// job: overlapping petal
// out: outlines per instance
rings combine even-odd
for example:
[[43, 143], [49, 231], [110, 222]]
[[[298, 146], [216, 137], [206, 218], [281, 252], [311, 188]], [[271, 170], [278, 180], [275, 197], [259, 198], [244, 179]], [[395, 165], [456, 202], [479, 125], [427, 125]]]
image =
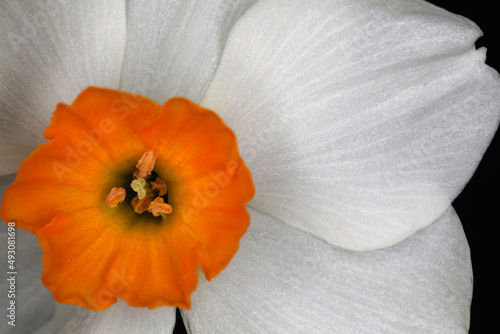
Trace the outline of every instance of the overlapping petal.
[[163, 307], [152, 310], [141, 308], [130, 307], [124, 301], [119, 301], [109, 309], [99, 312], [94, 312], [65, 305], [58, 305], [55, 318], [32, 334], [60, 333], [87, 334], [119, 333], [136, 334], [141, 334], [147, 332], [162, 334], [171, 334], [174, 327], [176, 318], [175, 308], [167, 307]]
[[177, 96], [182, 96], [198, 103], [205, 93], [216, 69], [228, 34], [236, 20], [257, 0], [213, 0], [209, 1], [199, 0], [152, 1], [134, 0], [127, 2], [127, 41], [125, 57], [120, 86], [122, 90], [147, 96], [162, 105], [166, 99]]
[[204, 333], [208, 332], [229, 333], [233, 332], [252, 333], [260, 332], [277, 333], [467, 333], [472, 287], [472, 272], [468, 245], [460, 221], [451, 207], [436, 222], [401, 242], [389, 248], [367, 252], [355, 252], [336, 247], [255, 210], [251, 210], [252, 224], [241, 242], [241, 248], [227, 269], [209, 283], [200, 280], [199, 287], [192, 295], [193, 308], [182, 311], [183, 318], [189, 333]]
[[118, 87], [124, 54], [126, 33], [125, 2], [118, 0], [103, 2], [91, 0], [82, 2], [60, 1], [3, 1], [0, 13], [0, 30], [2, 37], [0, 41], [0, 84], [2, 91], [0, 122], [1, 155], [8, 158], [0, 160], [0, 174], [14, 173], [23, 159], [43, 140], [41, 135], [57, 102], [70, 103], [78, 93], [88, 86], [93, 85], [104, 87]]
[[[108, 333], [111, 327], [114, 333], [141, 334], [146, 332], [164, 334], [172, 333], [175, 323], [175, 308], [167, 307], [162, 307], [154, 310], [135, 308], [131, 308], [125, 302], [121, 301], [111, 308], [102, 312], [95, 313], [91, 313], [89, 317], [81, 317], [82, 324], [74, 327], [75, 329], [74, 333], [89, 334], [93, 334]], [[137, 326], [138, 322], [142, 324], [142, 327]]]
[[307, 2], [285, 1], [262, 1], [250, 9], [232, 31], [215, 77], [202, 104], [218, 112], [235, 131], [241, 143], [241, 151], [254, 176], [257, 192], [252, 206], [336, 245], [352, 249], [371, 249], [390, 246], [430, 223], [442, 214], [472, 175], [498, 125], [500, 115], [499, 74], [484, 64], [485, 50], [475, 50], [474, 43], [481, 32], [472, 22], [421, 1], [334, 1], [316, 0]]

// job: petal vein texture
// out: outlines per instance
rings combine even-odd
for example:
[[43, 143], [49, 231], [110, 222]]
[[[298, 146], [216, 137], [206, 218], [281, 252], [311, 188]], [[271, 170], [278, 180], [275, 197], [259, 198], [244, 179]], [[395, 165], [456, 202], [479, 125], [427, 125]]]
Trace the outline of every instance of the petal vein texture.
[[333, 245], [359, 250], [376, 249], [392, 245], [431, 223], [442, 214], [461, 191], [475, 170], [497, 127], [500, 115], [500, 82], [498, 73], [484, 64], [485, 49], [475, 50], [474, 42], [482, 33], [473, 22], [421, 1], [333, 1], [316, 0], [307, 2], [285, 1], [262, 1], [246, 12], [230, 35], [220, 65], [202, 105], [218, 112], [234, 130], [241, 144], [240, 150], [254, 177], [257, 193], [250, 205], [283, 221], [326, 240]]
[[91, 85], [112, 88], [118, 87], [124, 54], [126, 33], [125, 2], [118, 0], [112, 0], [105, 3], [97, 0], [79, 2], [67, 1], [3, 1], [0, 13], [0, 32], [3, 37], [0, 40], [0, 85], [2, 92], [0, 103], [0, 139], [2, 143], [0, 154], [9, 158], [0, 160], [0, 175], [16, 172], [19, 165], [37, 145], [44, 141], [42, 136], [43, 130], [49, 123], [50, 116], [57, 102], [70, 103], [79, 92]]
[[200, 279], [199, 287], [192, 295], [193, 307], [188, 311], [181, 311], [185, 323], [190, 333], [340, 333], [467, 333], [472, 292], [472, 273], [469, 248], [459, 219], [451, 207], [434, 223], [403, 241], [389, 248], [367, 252], [356, 252], [330, 245], [322, 240], [293, 228], [265, 214], [252, 210], [252, 224], [242, 240], [240, 250], [227, 269], [209, 283]]

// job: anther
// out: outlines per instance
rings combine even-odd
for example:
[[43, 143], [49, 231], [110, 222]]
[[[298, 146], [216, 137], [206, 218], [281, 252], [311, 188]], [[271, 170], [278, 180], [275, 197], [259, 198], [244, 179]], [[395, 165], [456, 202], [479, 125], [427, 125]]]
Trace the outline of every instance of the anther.
[[143, 178], [151, 174], [152, 170], [153, 170], [156, 159], [156, 155], [155, 155], [153, 150], [152, 149], [148, 149], [142, 156], [139, 160], [136, 166], [139, 172], [137, 176]]
[[159, 177], [157, 177], [155, 181], [151, 181], [150, 183], [152, 187], [153, 190], [158, 190], [159, 192], [159, 196], [162, 196], [166, 194], [167, 192], [167, 186], [165, 182]]
[[123, 202], [126, 196], [126, 190], [123, 188], [113, 187], [110, 192], [105, 201], [106, 204], [110, 207], [116, 207], [119, 203]]
[[148, 208], [148, 212], [150, 212], [156, 217], [157, 217], [162, 213], [169, 214], [172, 212], [172, 208], [169, 204], [165, 203], [164, 202], [163, 198], [159, 197], [157, 197], [149, 204]]
[[139, 199], [138, 196], [134, 197], [131, 202], [133, 208], [136, 213], [141, 214], [148, 209], [154, 197], [154, 194], [150, 194], [143, 197], [145, 198]]

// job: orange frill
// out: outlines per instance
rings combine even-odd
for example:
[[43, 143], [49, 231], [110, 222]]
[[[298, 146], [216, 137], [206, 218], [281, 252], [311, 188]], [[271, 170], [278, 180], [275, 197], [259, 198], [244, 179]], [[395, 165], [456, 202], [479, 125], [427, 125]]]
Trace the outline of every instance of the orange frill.
[[[21, 164], [16, 181], [6, 190], [0, 213], [4, 221], [15, 221], [17, 226], [35, 233], [44, 252], [42, 281], [59, 302], [78, 305], [94, 310], [102, 310], [114, 304], [117, 298], [124, 299], [129, 305], [153, 308], [164, 305], [190, 308], [190, 296], [197, 284], [197, 266], [201, 267], [209, 280], [226, 267], [238, 248], [240, 239], [247, 229], [250, 219], [245, 205], [255, 195], [251, 175], [238, 153], [235, 135], [216, 114], [182, 98], [171, 99], [161, 106], [146, 98], [116, 91], [90, 87], [81, 93], [71, 105], [59, 104], [44, 135], [50, 141], [41, 145]], [[156, 156], [153, 170], [168, 186], [168, 202], [172, 208], [171, 214], [155, 217], [147, 212], [140, 215], [133, 211], [128, 193], [133, 193], [129, 185], [137, 163], [146, 150], [152, 150]], [[113, 187], [127, 187], [127, 199], [114, 207], [106, 205], [106, 199]]]

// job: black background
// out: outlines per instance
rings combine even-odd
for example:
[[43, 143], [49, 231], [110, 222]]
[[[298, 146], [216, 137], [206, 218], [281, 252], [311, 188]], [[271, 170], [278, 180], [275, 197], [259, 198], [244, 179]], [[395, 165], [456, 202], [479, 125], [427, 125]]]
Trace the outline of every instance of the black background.
[[[496, 226], [500, 221], [500, 215], [497, 210], [500, 205], [500, 177], [498, 171], [500, 171], [500, 137], [497, 133], [475, 174], [459, 197], [454, 201], [453, 205], [461, 220], [470, 245], [471, 251], [474, 275], [474, 289], [471, 312], [471, 323], [470, 334], [487, 333], [497, 326], [497, 316], [498, 304], [492, 295], [498, 295], [498, 284], [494, 285], [496, 274], [494, 268], [498, 252]], [[498, 31], [500, 27], [498, 12], [493, 1], [479, 0], [471, 2], [444, 0], [431, 0], [430, 2], [451, 12], [467, 17], [473, 21], [480, 27], [484, 34], [476, 43], [477, 48], [484, 46], [488, 49], [486, 63], [498, 71], [500, 70], [500, 41]], [[186, 333], [180, 320], [174, 333]]]
[[[497, 133], [475, 174], [459, 197], [452, 203], [462, 222], [471, 250], [474, 275], [474, 288], [471, 312], [471, 323], [470, 334], [487, 333], [497, 326], [497, 316], [498, 305], [493, 296], [498, 294], [497, 284], [494, 285], [496, 274], [495, 266], [498, 246], [496, 229], [500, 219], [500, 215], [497, 209], [500, 205], [500, 177], [498, 173], [500, 166], [499, 160], [500, 152], [500, 137]], [[476, 43], [477, 48], [483, 46], [488, 49], [486, 63], [498, 71], [500, 70], [500, 45], [499, 32], [500, 24], [496, 7], [494, 2], [483, 0], [469, 2], [459, 1], [432, 0], [431, 2], [450, 11], [464, 16], [472, 20], [480, 27], [484, 34]]]

